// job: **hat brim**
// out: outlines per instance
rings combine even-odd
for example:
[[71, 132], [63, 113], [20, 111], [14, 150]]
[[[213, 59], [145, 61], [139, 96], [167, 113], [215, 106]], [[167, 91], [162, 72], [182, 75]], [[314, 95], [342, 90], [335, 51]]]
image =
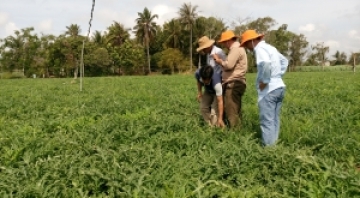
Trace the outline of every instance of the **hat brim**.
[[218, 43], [222, 43], [226, 41], [230, 40], [234, 38], [239, 38], [239, 36], [234, 35], [234, 36], [223, 38], [217, 41]]
[[256, 39], [260, 37], [263, 38], [264, 36], [264, 34], [258, 34], [258, 35], [251, 37], [248, 38], [243, 41], [241, 41], [240, 45], [242, 48], [244, 44], [249, 41], [252, 40]]
[[208, 41], [204, 44], [195, 50], [197, 51], [198, 52], [199, 52], [206, 48], [211, 47], [215, 42], [215, 40], [210, 40]]

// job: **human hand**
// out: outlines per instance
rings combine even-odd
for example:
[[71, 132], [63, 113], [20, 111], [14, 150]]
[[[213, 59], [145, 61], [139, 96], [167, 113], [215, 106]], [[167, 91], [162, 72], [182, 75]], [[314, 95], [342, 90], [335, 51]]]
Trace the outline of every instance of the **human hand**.
[[217, 64], [221, 64], [222, 62], [222, 61], [217, 54], [213, 54], [212, 56], [214, 60]]
[[267, 85], [266, 83], [260, 82], [259, 84], [259, 88], [262, 92], [263, 88], [264, 90]]
[[212, 56], [215, 60], [220, 58], [219, 57], [217, 54], [216, 54], [212, 54]]
[[198, 92], [197, 98], [198, 102], [201, 102], [202, 94], [201, 92]]
[[224, 119], [218, 118], [216, 125], [217, 127], [224, 128], [225, 126], [225, 124], [223, 120]]

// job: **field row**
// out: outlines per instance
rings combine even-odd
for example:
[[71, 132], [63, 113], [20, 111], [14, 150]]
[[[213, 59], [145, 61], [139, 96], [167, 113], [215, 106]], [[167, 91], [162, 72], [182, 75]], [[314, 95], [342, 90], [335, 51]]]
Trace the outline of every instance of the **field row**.
[[280, 142], [274, 147], [262, 149], [258, 135], [259, 130], [258, 113], [254, 83], [255, 74], [248, 74], [248, 85], [243, 102], [243, 119], [242, 126], [233, 130], [222, 130], [205, 126], [200, 117], [199, 106], [196, 100], [196, 82], [192, 75], [103, 78], [84, 78], [84, 91], [79, 92], [79, 84], [71, 84], [71, 79], [38, 79], [0, 80], [0, 197], [266, 197], [360, 197], [360, 173], [357, 169], [360, 164], [360, 82], [358, 73], [342, 72], [310, 73], [287, 73], [284, 79], [287, 89], [282, 113]]

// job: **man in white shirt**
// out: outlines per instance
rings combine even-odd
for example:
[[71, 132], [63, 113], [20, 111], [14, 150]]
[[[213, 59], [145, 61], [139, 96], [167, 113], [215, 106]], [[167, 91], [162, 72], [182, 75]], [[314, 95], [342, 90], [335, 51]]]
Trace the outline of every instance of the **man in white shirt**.
[[223, 60], [226, 60], [226, 55], [221, 48], [218, 47], [214, 45], [215, 41], [215, 40], [210, 39], [206, 36], [202, 36], [198, 41], [198, 43], [199, 47], [196, 50], [198, 53], [201, 52], [205, 53], [207, 56], [207, 60], [206, 65], [208, 65], [212, 66], [215, 72], [216, 73], [220, 73], [222, 72], [222, 68], [221, 65], [217, 64], [213, 56], [215, 54], [220, 58]]
[[256, 60], [257, 69], [256, 88], [258, 95], [258, 103], [260, 118], [260, 125], [262, 136], [262, 141], [265, 146], [274, 145], [279, 137], [280, 127], [280, 113], [285, 92], [285, 85], [282, 79], [282, 77], [285, 73], [288, 66], [288, 60], [274, 47], [262, 40], [264, 35], [256, 33], [256, 30], [246, 30], [241, 37], [241, 46], [254, 52]]

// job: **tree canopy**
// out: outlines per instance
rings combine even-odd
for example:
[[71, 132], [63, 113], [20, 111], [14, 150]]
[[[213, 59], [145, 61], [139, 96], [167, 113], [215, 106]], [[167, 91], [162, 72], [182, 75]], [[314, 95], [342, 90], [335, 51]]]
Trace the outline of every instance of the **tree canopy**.
[[[118, 19], [114, 19], [113, 23], [108, 26], [105, 31], [95, 30], [90, 38], [85, 38], [84, 60], [85, 76], [121, 75], [144, 74], [151, 72], [180, 72], [191, 71], [195, 65], [200, 66], [204, 64], [205, 57], [201, 54], [196, 53], [197, 41], [200, 37], [205, 36], [217, 40], [222, 31], [229, 29], [233, 30], [238, 35], [247, 29], [253, 29], [266, 35], [265, 40], [274, 46], [290, 60], [290, 68], [307, 65], [317, 65], [322, 66], [329, 62], [333, 65], [353, 64], [358, 58], [359, 51], [347, 56], [345, 52], [337, 51], [334, 55], [329, 55], [330, 48], [323, 42], [312, 44], [308, 42], [305, 35], [292, 32], [288, 30], [288, 24], [279, 24], [270, 16], [254, 19], [241, 17], [227, 25], [223, 19], [212, 16], [208, 17], [202, 16], [198, 6], [190, 3], [185, 3], [179, 8], [177, 17], [167, 21], [163, 25], [157, 24], [156, 20], [159, 16], [146, 8], [139, 12], [133, 28], [127, 27]], [[81, 34], [81, 27], [77, 24], [70, 24], [65, 26], [62, 35], [50, 35], [38, 34], [33, 27], [26, 28], [14, 31], [14, 34], [0, 39], [0, 72], [6, 72], [17, 73], [28, 78], [34, 74], [44, 77], [72, 77], [76, 78], [79, 74], [82, 44], [84, 38]], [[252, 55], [248, 54], [250, 64], [252, 64]], [[136, 37], [131, 38], [131, 30]]]

